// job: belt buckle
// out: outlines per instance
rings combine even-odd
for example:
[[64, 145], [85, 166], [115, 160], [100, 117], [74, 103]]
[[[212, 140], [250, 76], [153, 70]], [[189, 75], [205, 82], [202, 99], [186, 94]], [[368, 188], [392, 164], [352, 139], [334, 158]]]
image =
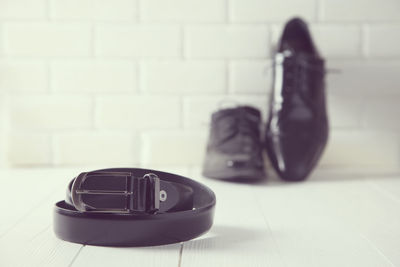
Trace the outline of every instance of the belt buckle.
[[[77, 176], [72, 184], [71, 193], [72, 202], [77, 210], [82, 212], [89, 213], [138, 213], [153, 214], [159, 210], [160, 200], [160, 180], [158, 176], [152, 173], [145, 174], [143, 177], [135, 177], [131, 172], [107, 171], [95, 171], [93, 172], [84, 172]], [[82, 199], [84, 195], [118, 195], [126, 197], [125, 206], [120, 208], [99, 208], [86, 204]], [[114, 178], [116, 177], [125, 177], [125, 190], [101, 190], [83, 189], [84, 182], [88, 179], [99, 178]]]

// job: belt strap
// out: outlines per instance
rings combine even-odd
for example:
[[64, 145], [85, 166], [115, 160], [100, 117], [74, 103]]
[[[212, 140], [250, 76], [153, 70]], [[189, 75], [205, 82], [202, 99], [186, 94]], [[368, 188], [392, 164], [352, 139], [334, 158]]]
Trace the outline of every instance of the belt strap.
[[66, 199], [55, 204], [54, 213], [54, 232], [61, 239], [72, 242], [91, 245], [110, 246], [148, 246], [175, 243], [190, 240], [206, 232], [212, 225], [216, 200], [215, 195], [209, 188], [191, 179], [169, 173], [154, 170], [133, 168], [114, 168], [82, 173], [73, 179], [68, 186]]

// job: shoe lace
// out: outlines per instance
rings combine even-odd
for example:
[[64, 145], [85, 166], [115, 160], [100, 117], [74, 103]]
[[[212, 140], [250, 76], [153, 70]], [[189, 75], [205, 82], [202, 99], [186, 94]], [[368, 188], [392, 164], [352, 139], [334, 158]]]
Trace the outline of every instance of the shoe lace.
[[[272, 112], [280, 112], [281, 116], [279, 117], [282, 119], [289, 115], [292, 106], [294, 105], [292, 100], [295, 96], [310, 109], [313, 115], [318, 111], [312, 100], [306, 92], [309, 87], [311, 82], [310, 78], [313, 74], [326, 75], [324, 69], [319, 65], [314, 63], [314, 61], [322, 61], [319, 59], [312, 59], [301, 56], [292, 56], [289, 51], [285, 51], [285, 52], [277, 54], [275, 62], [275, 80], [272, 104]], [[277, 122], [275, 122], [275, 123], [277, 127]]]
[[236, 138], [240, 140], [237, 144], [238, 148], [241, 148], [245, 151], [250, 150], [256, 143], [259, 137], [259, 131], [258, 127], [259, 117], [248, 113], [241, 109], [234, 112], [225, 114], [218, 118], [217, 122], [219, 130], [218, 138], [217, 143], [218, 146], [223, 146], [229, 142], [228, 148], [232, 148], [232, 143], [229, 143], [232, 140]]

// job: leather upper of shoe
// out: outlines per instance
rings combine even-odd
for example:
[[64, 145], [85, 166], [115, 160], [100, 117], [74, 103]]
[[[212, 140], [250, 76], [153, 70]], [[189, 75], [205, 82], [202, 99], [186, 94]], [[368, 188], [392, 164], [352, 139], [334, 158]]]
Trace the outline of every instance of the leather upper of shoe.
[[328, 131], [328, 125], [325, 102], [324, 63], [313, 42], [307, 26], [301, 19], [295, 18], [287, 23], [281, 38], [274, 64], [274, 86], [270, 106], [270, 114], [267, 125], [266, 138], [267, 149], [272, 163], [282, 178], [289, 180], [300, 180], [305, 179], [317, 162], [327, 141]]
[[208, 152], [214, 152], [228, 155], [232, 158], [232, 162], [247, 164], [250, 164], [254, 166], [262, 166], [261, 152], [262, 148], [260, 133], [261, 115], [259, 110], [248, 106], [239, 106], [241, 107], [222, 109], [212, 114], [211, 129], [207, 149]]

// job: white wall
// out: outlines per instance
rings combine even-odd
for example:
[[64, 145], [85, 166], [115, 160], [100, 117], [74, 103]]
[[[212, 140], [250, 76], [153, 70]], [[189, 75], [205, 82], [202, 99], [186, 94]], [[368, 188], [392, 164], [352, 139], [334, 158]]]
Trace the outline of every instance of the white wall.
[[0, 165], [4, 167], [94, 165], [106, 167], [122, 166], [200, 165], [203, 157], [210, 113], [218, 107], [218, 101], [230, 99], [260, 107], [266, 116], [267, 96], [271, 86], [271, 52], [278, 39], [284, 22], [294, 15], [300, 15], [309, 21], [317, 44], [328, 61], [329, 67], [342, 70], [340, 74], [330, 74], [328, 78], [329, 104], [332, 130], [330, 143], [320, 166], [370, 170], [397, 171], [399, 166], [400, 66], [400, 0], [141, 0], [0, 0], [0, 46], [1, 148]]

